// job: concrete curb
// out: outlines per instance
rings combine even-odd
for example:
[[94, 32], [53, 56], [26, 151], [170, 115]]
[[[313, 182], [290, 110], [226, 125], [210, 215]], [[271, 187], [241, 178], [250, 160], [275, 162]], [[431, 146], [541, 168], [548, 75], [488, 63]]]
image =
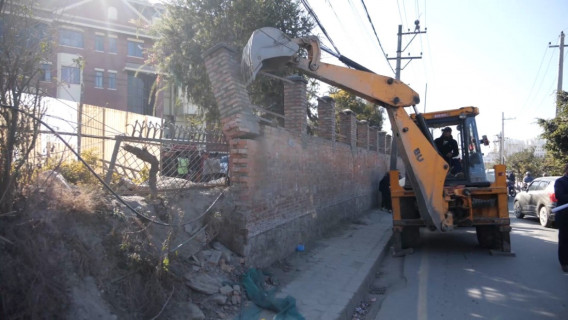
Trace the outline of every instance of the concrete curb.
[[374, 210], [363, 216], [360, 222], [346, 225], [344, 230], [329, 238], [318, 240], [318, 246], [311, 251], [300, 255], [301, 259], [290, 260], [294, 270], [287, 273], [292, 279], [281, 287], [277, 295], [279, 299], [289, 295], [295, 298], [298, 311], [308, 320], [350, 320], [356, 307], [363, 301], [368, 298], [367, 294], [377, 271], [384, 257], [390, 252], [389, 248], [392, 242], [392, 216], [384, 211]]
[[385, 242], [380, 254], [377, 258], [372, 267], [361, 283], [359, 288], [345, 307], [340, 316], [337, 320], [351, 320], [356, 307], [359, 306], [360, 302], [366, 299], [374, 279], [382, 261], [391, 251], [390, 248], [392, 245], [393, 238], [392, 235], [392, 228], [389, 232], [387, 241]]

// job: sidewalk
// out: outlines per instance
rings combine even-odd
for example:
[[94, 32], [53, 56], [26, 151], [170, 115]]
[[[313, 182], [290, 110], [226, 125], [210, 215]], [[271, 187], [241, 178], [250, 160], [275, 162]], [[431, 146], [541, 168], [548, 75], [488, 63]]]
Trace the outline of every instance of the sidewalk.
[[[316, 242], [312, 247], [291, 256], [277, 268], [274, 268], [275, 278], [282, 281], [276, 297], [283, 298], [289, 295], [295, 298], [298, 311], [308, 320], [316, 320], [351, 319], [354, 310], [366, 296], [370, 282], [383, 255], [390, 252], [389, 245], [392, 232], [392, 215], [384, 211], [373, 210], [363, 217], [356, 223], [348, 225], [327, 237]], [[267, 313], [260, 318], [271, 319], [271, 315]]]

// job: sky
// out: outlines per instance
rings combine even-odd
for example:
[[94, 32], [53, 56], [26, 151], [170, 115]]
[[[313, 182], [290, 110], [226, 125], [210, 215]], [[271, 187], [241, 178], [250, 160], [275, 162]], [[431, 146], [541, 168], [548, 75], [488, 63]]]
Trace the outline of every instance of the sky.
[[[426, 33], [418, 36], [409, 44], [402, 56], [423, 56], [411, 61], [401, 72], [401, 80], [421, 95], [421, 102], [416, 109], [427, 112], [457, 108], [467, 106], [477, 106], [481, 112], [477, 119], [479, 135], [487, 135], [493, 142], [501, 131], [504, 114], [505, 138], [525, 140], [537, 138], [542, 131], [536, 123], [537, 118], [550, 119], [554, 117], [559, 64], [559, 48], [549, 48], [549, 43], [559, 46], [561, 30], [568, 34], [568, 0], [365, 0], [365, 4], [385, 53], [390, 57], [396, 57], [398, 25], [403, 25], [403, 33], [415, 28], [414, 21], [418, 19], [422, 30], [426, 29]], [[339, 52], [379, 74], [394, 77], [395, 60], [391, 60], [392, 70], [379, 46], [360, 0], [308, 0]], [[564, 48], [564, 73], [563, 90], [568, 91], [568, 48]], [[342, 64], [333, 57], [329, 56], [322, 58], [325, 63]], [[332, 47], [318, 28], [317, 34], [326, 46]], [[403, 36], [402, 48], [410, 42], [412, 36]], [[383, 129], [391, 129], [388, 120]], [[564, 42], [568, 46], [568, 36]]]

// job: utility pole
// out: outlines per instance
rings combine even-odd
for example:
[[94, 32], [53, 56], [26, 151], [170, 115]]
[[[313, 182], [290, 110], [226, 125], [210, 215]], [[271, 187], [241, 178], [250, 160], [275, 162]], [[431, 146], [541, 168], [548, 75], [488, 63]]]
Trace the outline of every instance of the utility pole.
[[502, 112], [502, 130], [500, 140], [500, 163], [503, 164], [504, 164], [504, 147], [505, 143], [504, 126], [504, 121], [507, 120], [513, 120], [516, 118], [505, 118], [504, 116], [504, 112]]
[[551, 45], [550, 41], [549, 43], [549, 48], [554, 48], [558, 47], [560, 50], [559, 61], [558, 82], [557, 87], [556, 114], [557, 116], [559, 111], [558, 109], [560, 98], [562, 92], [563, 70], [563, 65], [564, 47], [568, 47], [568, 45], [564, 45], [564, 40], [565, 36], [563, 31], [561, 31], [560, 38], [560, 45]]
[[[421, 59], [421, 56], [407, 57], [402, 57], [402, 52], [407, 49], [410, 44], [418, 34], [426, 33], [427, 29], [423, 31], [420, 30], [420, 24], [419, 20], [415, 20], [415, 30], [411, 32], [409, 28], [407, 32], [402, 33], [402, 25], [398, 25], [398, 31], [397, 58], [390, 58], [389, 59], [387, 55], [387, 60], [396, 60], [395, 77], [396, 80], [400, 80], [400, 76], [401, 70], [405, 68], [413, 59]], [[397, 146], [395, 137], [395, 133], [393, 130], [392, 136], [393, 138], [391, 142], [390, 170], [396, 170]], [[402, 48], [402, 35], [413, 35], [404, 48]], [[401, 68], [401, 60], [408, 60], [405, 66]]]

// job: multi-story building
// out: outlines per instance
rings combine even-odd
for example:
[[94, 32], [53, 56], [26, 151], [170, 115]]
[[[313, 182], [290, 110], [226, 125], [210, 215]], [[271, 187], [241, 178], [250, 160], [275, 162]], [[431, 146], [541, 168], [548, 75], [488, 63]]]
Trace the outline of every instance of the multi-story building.
[[[39, 2], [40, 8], [37, 15], [55, 27], [53, 54], [51, 60], [42, 62], [43, 80], [42, 85], [48, 96], [99, 106], [161, 117], [175, 118], [173, 91], [157, 90], [163, 83], [156, 84], [159, 76], [156, 70], [148, 60], [147, 49], [153, 45], [155, 38], [148, 33], [148, 28], [159, 19], [164, 10], [162, 6], [143, 0], [44, 0]], [[195, 112], [188, 107], [179, 109], [183, 112]]]
[[[537, 157], [544, 158], [546, 155], [546, 151], [544, 148], [546, 141], [543, 139], [533, 139], [525, 140], [513, 139], [505, 138], [504, 151], [503, 155], [505, 159], [509, 156], [515, 153], [521, 152], [530, 148], [534, 148], [534, 155]], [[499, 136], [497, 136], [497, 140], [493, 141], [493, 146], [490, 151], [484, 154], [484, 163], [487, 165], [491, 165], [499, 162], [500, 154], [500, 149]]]

